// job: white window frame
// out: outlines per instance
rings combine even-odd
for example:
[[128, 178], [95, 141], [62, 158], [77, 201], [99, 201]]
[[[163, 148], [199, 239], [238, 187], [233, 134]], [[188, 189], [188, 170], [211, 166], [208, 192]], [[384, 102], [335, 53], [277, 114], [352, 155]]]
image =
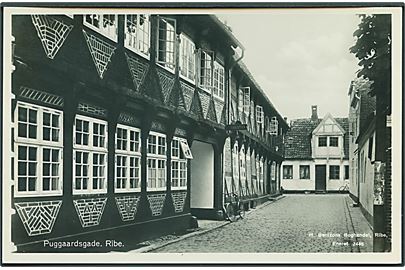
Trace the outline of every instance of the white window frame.
[[[115, 193], [137, 192], [141, 192], [141, 129], [121, 124], [117, 124], [115, 135], [115, 176], [114, 187]], [[121, 176], [125, 183], [124, 182], [125, 187], [118, 188], [118, 159], [125, 156], [125, 164], [121, 165], [121, 168], [123, 168], [125, 173], [125, 177]], [[118, 129], [123, 129], [126, 133], [125, 149], [118, 149], [118, 140], [123, 140], [118, 137]], [[131, 159], [138, 159], [138, 167], [130, 167]], [[131, 170], [139, 170], [138, 171], [138, 177], [131, 177]], [[134, 186], [136, 187], [131, 188], [131, 180], [138, 181], [138, 187]], [[131, 140], [131, 132], [134, 132], [134, 137], [138, 133], [138, 140]], [[131, 143], [134, 143], [134, 150], [131, 149]], [[139, 145], [136, 148], [136, 143]], [[133, 172], [135, 175], [135, 171]], [[138, 180], [135, 179], [138, 178]]]
[[[167, 157], [166, 153], [167, 149], [166, 135], [161, 133], [151, 131], [149, 134], [147, 141], [147, 178], [147, 191], [165, 191], [167, 186]], [[156, 185], [155, 187], [151, 187], [151, 181], [149, 173], [150, 168], [149, 167], [149, 163], [153, 161], [154, 160], [155, 165], [152, 169], [156, 170]], [[163, 168], [159, 168], [159, 163], [164, 164], [164, 186], [160, 186], [159, 183], [159, 169]], [[154, 136], [156, 137], [156, 141], [155, 150], [153, 153], [149, 153], [149, 140], [150, 136]], [[163, 145], [159, 145], [159, 138], [164, 138], [164, 154], [159, 154], [159, 150], [158, 149], [163, 147]]]
[[[291, 180], [294, 178], [293, 175], [294, 168], [293, 170], [293, 165], [283, 165], [282, 172], [283, 172], [282, 179], [287, 180]], [[291, 174], [287, 175], [289, 176], [291, 177], [287, 177], [286, 172], [285, 174], [285, 169], [288, 169], [286, 168], [291, 168]]]
[[[18, 101], [14, 114], [14, 121], [15, 125], [14, 130], [14, 149], [15, 153], [14, 164], [14, 197], [34, 197], [59, 196], [63, 195], [63, 111], [58, 110], [45, 107], [24, 102]], [[28, 191], [28, 180], [27, 183], [27, 190], [23, 191], [18, 191], [19, 179], [18, 165], [19, 161], [18, 150], [19, 146], [23, 147], [27, 147], [27, 172], [25, 176], [29, 179], [29, 161], [28, 156], [29, 146], [36, 149], [35, 169], [36, 173], [35, 177], [36, 179], [35, 191]], [[52, 186], [52, 178], [58, 178], [57, 184], [58, 188], [55, 190], [43, 191], [43, 167], [44, 163], [43, 158], [43, 149], [58, 150], [58, 174], [49, 176], [50, 180], [50, 186]], [[19, 127], [18, 112], [19, 108], [24, 108], [28, 110], [36, 110], [36, 138], [29, 138], [19, 137]], [[59, 130], [58, 137], [58, 141], [46, 140], [43, 139], [43, 131], [44, 127], [43, 120], [44, 113], [50, 113], [53, 115], [58, 115], [58, 124]], [[27, 123], [29, 123], [29, 119], [27, 119]], [[50, 162], [52, 166], [52, 160]]]
[[235, 142], [234, 146], [232, 150], [232, 160], [233, 158], [232, 166], [232, 170], [234, 178], [237, 181], [239, 181], [240, 174], [239, 173], [239, 149], [238, 142]]
[[[125, 14], [124, 33], [124, 47], [134, 52], [147, 59], [149, 59], [150, 55], [150, 41], [151, 31], [150, 14]], [[129, 16], [136, 16], [136, 25], [132, 23], [133, 22], [128, 20]], [[145, 20], [143, 25], [140, 24], [141, 16], [144, 16], [144, 20]], [[131, 33], [128, 29], [130, 26], [135, 32]]]
[[[182, 152], [181, 147], [180, 145], [182, 140], [186, 140], [185, 139], [177, 137], [173, 137], [173, 138], [171, 146], [171, 181], [171, 190], [186, 190], [187, 188], [187, 184], [188, 180], [187, 173], [188, 160], [187, 159]], [[174, 180], [177, 180], [177, 185], [173, 184]], [[177, 164], [177, 169], [174, 168], [173, 164]], [[175, 154], [173, 150], [176, 150], [177, 154], [178, 155]], [[183, 169], [180, 167], [184, 166]], [[177, 144], [177, 147], [174, 145]], [[183, 180], [183, 184], [182, 186], [182, 182]], [[180, 176], [183, 175], [184, 177]], [[177, 172], [177, 177], [176, 175]]]
[[181, 32], [180, 37], [180, 50], [179, 59], [180, 57], [179, 65], [180, 71], [179, 73], [181, 78], [182, 78], [188, 81], [193, 84], [195, 84], [196, 78], [196, 65], [197, 59], [196, 48], [194, 42], [188, 36]]
[[[199, 67], [198, 72], [198, 84], [200, 88], [211, 94], [211, 89], [213, 84], [214, 54], [212, 51], [201, 49], [199, 49], [198, 66]], [[203, 68], [201, 64], [203, 62], [205, 63], [204, 68]], [[207, 82], [206, 78], [209, 78], [209, 81]], [[204, 57], [204, 62], [203, 59], [203, 55]]]
[[263, 130], [264, 122], [264, 114], [263, 107], [259, 105], [256, 105], [256, 121], [258, 125], [262, 127]]
[[[116, 14], [85, 14], [87, 15], [83, 15], [83, 25], [84, 25], [93, 30], [101, 34], [106, 37], [115, 42], [117, 42], [118, 38], [118, 15]], [[98, 16], [99, 20], [99, 22], [103, 22], [105, 16], [109, 16], [112, 15], [116, 18], [115, 19], [114, 23], [112, 26], [108, 27], [98, 27], [93, 24], [86, 21], [86, 17], [89, 16]]]
[[[339, 165], [329, 165], [329, 180], [341, 180], [341, 166]], [[338, 177], [336, 178], [332, 178], [331, 173], [332, 167], [334, 168], [338, 167], [337, 174], [338, 172]], [[333, 172], [336, 173], [336, 172], [337, 171]]]
[[[156, 63], [172, 73], [174, 73], [176, 64], [176, 21], [177, 20], [161, 16], [158, 16], [158, 24], [156, 40], [157, 40], [156, 49]], [[165, 27], [166, 35], [166, 39], [161, 39], [160, 34], [159, 36], [161, 24], [163, 21], [166, 25], [170, 25], [174, 28]], [[159, 53], [160, 51], [164, 52], [164, 60], [159, 60]], [[160, 48], [160, 40], [164, 41], [164, 48]], [[171, 36], [171, 32], [173, 35], [173, 39], [167, 37], [168, 35]], [[168, 49], [170, 44], [174, 47]]]
[[270, 135], [276, 135], [277, 137], [278, 133], [278, 122], [277, 117], [273, 116], [275, 117], [272, 117], [270, 121], [269, 132]]
[[222, 101], [224, 100], [225, 90], [225, 71], [224, 66], [217, 61], [214, 61], [214, 66], [212, 79], [213, 85], [213, 96], [216, 97]]
[[[72, 187], [73, 195], [82, 194], [103, 194], [107, 193], [108, 169], [108, 125], [107, 121], [94, 118], [77, 114], [74, 121], [73, 132], [73, 176]], [[88, 153], [88, 162], [87, 164], [88, 168], [87, 179], [88, 177], [87, 189], [75, 189], [76, 179], [76, 152]], [[93, 173], [94, 167], [93, 160], [94, 154], [100, 154], [104, 155], [104, 176], [103, 187], [99, 189], [93, 189]], [[76, 120], [86, 121], [89, 122], [88, 145], [84, 145], [76, 144]], [[93, 146], [94, 124], [100, 124], [105, 126], [105, 134], [104, 147]]]

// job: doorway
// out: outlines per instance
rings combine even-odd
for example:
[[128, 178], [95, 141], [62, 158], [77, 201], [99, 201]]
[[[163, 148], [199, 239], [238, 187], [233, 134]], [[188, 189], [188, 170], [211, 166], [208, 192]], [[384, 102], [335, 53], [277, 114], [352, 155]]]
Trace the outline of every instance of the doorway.
[[193, 159], [191, 163], [190, 204], [191, 209], [214, 209], [214, 150], [212, 144], [205, 143], [198, 141], [194, 141], [191, 148], [193, 155]]
[[315, 168], [315, 190], [318, 191], [326, 191], [326, 165], [316, 165]]

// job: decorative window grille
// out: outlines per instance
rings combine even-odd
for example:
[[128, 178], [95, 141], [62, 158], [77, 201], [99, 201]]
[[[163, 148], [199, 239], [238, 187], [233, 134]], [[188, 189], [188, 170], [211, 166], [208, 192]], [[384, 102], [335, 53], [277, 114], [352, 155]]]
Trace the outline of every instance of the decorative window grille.
[[15, 110], [16, 128], [14, 135], [14, 142], [17, 155], [14, 161], [14, 179], [18, 179], [15, 187], [15, 197], [32, 196], [49, 196], [62, 195], [62, 160], [63, 138], [63, 112], [57, 110], [21, 102], [19, 101]]
[[91, 114], [96, 116], [100, 116], [104, 117], [107, 116], [107, 110], [106, 110], [103, 108], [88, 104], [84, 103], [79, 103], [78, 106], [78, 110], [85, 113]]
[[135, 52], [144, 56], [149, 57], [150, 41], [150, 19], [149, 15], [143, 14], [136, 14], [132, 15], [125, 15], [125, 34], [124, 43], [125, 47]]
[[217, 97], [222, 100], [224, 99], [224, 85], [225, 77], [224, 68], [221, 64], [214, 60], [213, 84], [213, 95]]
[[74, 162], [73, 170], [74, 174], [73, 189], [73, 194], [103, 193], [107, 192], [107, 126], [107, 122], [105, 121], [80, 115], [77, 115], [75, 119], [74, 128], [74, 135], [73, 158]]
[[180, 75], [193, 83], [195, 83], [195, 79], [196, 59], [195, 46], [192, 40], [188, 37], [182, 33], [181, 35], [180, 33]]
[[105, 41], [91, 34], [86, 33], [83, 29], [83, 34], [85, 38], [91, 55], [94, 63], [95, 65], [100, 78], [102, 79], [113, 54], [114, 54], [116, 48]]
[[33, 89], [25, 87], [21, 87], [21, 91], [20, 96], [29, 99], [34, 100], [51, 105], [61, 107], [63, 107], [64, 103], [64, 99], [61, 97], [51, 94]]
[[200, 60], [200, 67], [199, 82], [199, 86], [203, 89], [210, 93], [211, 92], [212, 82], [213, 61], [213, 52], [208, 51], [204, 50], [200, 50], [199, 56]]
[[56, 55], [59, 50], [63, 45], [66, 39], [73, 27], [73, 25], [68, 25], [61, 21], [55, 19], [49, 16], [43, 15], [32, 15], [31, 18], [34, 25], [37, 31], [38, 36], [42, 44], [46, 54], [48, 58], [53, 59]]
[[175, 67], [175, 45], [176, 37], [175, 39], [176, 33], [176, 20], [163, 17], [159, 17], [158, 22], [158, 31], [157, 54], [157, 62], [164, 67], [173, 72]]
[[140, 191], [141, 185], [141, 174], [140, 176], [141, 168], [141, 149], [140, 130], [136, 128], [120, 124], [118, 124], [116, 129], [115, 158], [115, 192], [120, 193], [125, 192]]
[[84, 16], [84, 25], [97, 32], [105, 36], [115, 42], [117, 42], [117, 15], [109, 14], [89, 14]]
[[272, 117], [270, 122], [269, 131], [270, 135], [278, 135], [278, 122], [277, 117]]
[[147, 173], [147, 187], [149, 191], [166, 190], [166, 163], [167, 159], [166, 154], [166, 135], [160, 133], [154, 132], [150, 132], [147, 142], [147, 162], [148, 166]]
[[184, 139], [174, 137], [172, 141], [171, 150], [172, 159], [171, 166], [171, 184], [172, 190], [187, 189], [187, 159], [183, 152], [181, 151], [180, 150], [180, 142], [186, 139]]

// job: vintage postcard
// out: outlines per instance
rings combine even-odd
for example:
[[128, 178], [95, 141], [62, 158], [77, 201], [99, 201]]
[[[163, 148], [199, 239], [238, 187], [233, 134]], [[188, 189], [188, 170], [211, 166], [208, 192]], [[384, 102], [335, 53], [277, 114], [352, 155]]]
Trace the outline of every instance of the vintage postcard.
[[86, 6], [73, 3], [53, 6], [3, 3], [2, 170], [2, 264], [116, 264], [198, 263], [207, 264], [402, 264], [402, 161], [403, 5], [393, 3], [389, 6], [353, 5], [279, 5], [263, 4], [259, 6], [176, 4], [111, 5], [93, 3]]

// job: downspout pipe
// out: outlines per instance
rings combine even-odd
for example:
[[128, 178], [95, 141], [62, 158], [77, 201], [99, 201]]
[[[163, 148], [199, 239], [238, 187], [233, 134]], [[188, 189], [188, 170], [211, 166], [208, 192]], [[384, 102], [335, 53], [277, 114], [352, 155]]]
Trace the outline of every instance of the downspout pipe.
[[229, 69], [228, 74], [228, 103], [228, 118], [227, 124], [230, 124], [230, 115], [231, 97], [231, 76], [233, 68], [235, 67], [237, 63], [243, 59], [245, 51], [245, 48], [241, 46], [240, 47], [242, 51], [241, 56], [233, 62]]

